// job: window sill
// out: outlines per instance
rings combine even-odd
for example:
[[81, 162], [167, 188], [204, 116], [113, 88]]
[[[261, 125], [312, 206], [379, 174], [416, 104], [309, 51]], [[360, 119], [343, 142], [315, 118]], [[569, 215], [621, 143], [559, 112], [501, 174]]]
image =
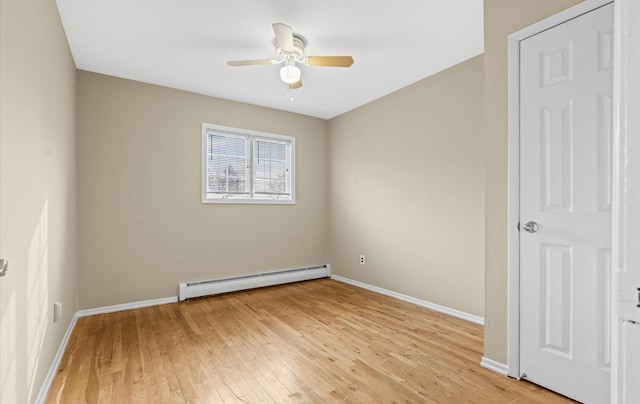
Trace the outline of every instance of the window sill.
[[274, 199], [240, 199], [228, 198], [210, 199], [202, 199], [202, 204], [254, 204], [277, 205], [296, 205], [295, 199], [280, 200]]

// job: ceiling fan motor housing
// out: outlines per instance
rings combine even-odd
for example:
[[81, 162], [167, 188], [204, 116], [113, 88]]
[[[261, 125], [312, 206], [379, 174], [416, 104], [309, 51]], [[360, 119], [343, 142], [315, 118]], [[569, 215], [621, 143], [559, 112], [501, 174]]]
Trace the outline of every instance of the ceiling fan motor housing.
[[293, 38], [294, 51], [290, 52], [285, 51], [276, 44], [276, 52], [280, 59], [287, 64], [294, 64], [294, 63], [302, 60], [304, 53], [304, 48], [305, 44], [304, 40], [300, 37], [294, 35]]

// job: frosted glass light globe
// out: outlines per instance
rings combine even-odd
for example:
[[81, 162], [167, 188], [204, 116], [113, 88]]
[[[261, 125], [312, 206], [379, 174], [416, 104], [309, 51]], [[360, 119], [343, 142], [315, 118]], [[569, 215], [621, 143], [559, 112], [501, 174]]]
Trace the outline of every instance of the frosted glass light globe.
[[301, 76], [301, 72], [299, 68], [292, 64], [283, 66], [280, 70], [280, 76], [282, 81], [289, 84], [295, 83], [299, 81]]

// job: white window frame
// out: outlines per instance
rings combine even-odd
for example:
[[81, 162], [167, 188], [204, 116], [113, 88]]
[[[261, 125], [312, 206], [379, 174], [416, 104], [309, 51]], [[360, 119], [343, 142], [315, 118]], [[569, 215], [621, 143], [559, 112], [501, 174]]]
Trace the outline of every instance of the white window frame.
[[[252, 130], [230, 127], [207, 123], [202, 123], [202, 144], [201, 148], [202, 160], [202, 174], [201, 191], [202, 203], [227, 204], [295, 204], [295, 137]], [[246, 137], [248, 148], [246, 156], [248, 174], [249, 188], [249, 194], [245, 197], [234, 196], [230, 194], [215, 194], [207, 192], [208, 174], [207, 176], [208, 142], [208, 134], [213, 131], [233, 136]], [[261, 197], [256, 195], [254, 191], [254, 178], [255, 174], [254, 159], [254, 149], [256, 140], [271, 140], [275, 142], [288, 144], [288, 173], [287, 184], [290, 191], [288, 196], [274, 197]]]

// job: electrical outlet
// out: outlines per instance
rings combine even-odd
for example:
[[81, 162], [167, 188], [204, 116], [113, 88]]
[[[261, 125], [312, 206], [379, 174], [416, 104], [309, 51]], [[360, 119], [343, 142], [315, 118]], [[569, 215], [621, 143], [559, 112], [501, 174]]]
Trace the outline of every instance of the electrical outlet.
[[360, 263], [361, 265], [365, 265], [365, 257], [364, 255], [360, 255]]
[[58, 321], [62, 316], [62, 311], [63, 307], [62, 302], [58, 301], [54, 303], [53, 317], [53, 321], [54, 323]]

